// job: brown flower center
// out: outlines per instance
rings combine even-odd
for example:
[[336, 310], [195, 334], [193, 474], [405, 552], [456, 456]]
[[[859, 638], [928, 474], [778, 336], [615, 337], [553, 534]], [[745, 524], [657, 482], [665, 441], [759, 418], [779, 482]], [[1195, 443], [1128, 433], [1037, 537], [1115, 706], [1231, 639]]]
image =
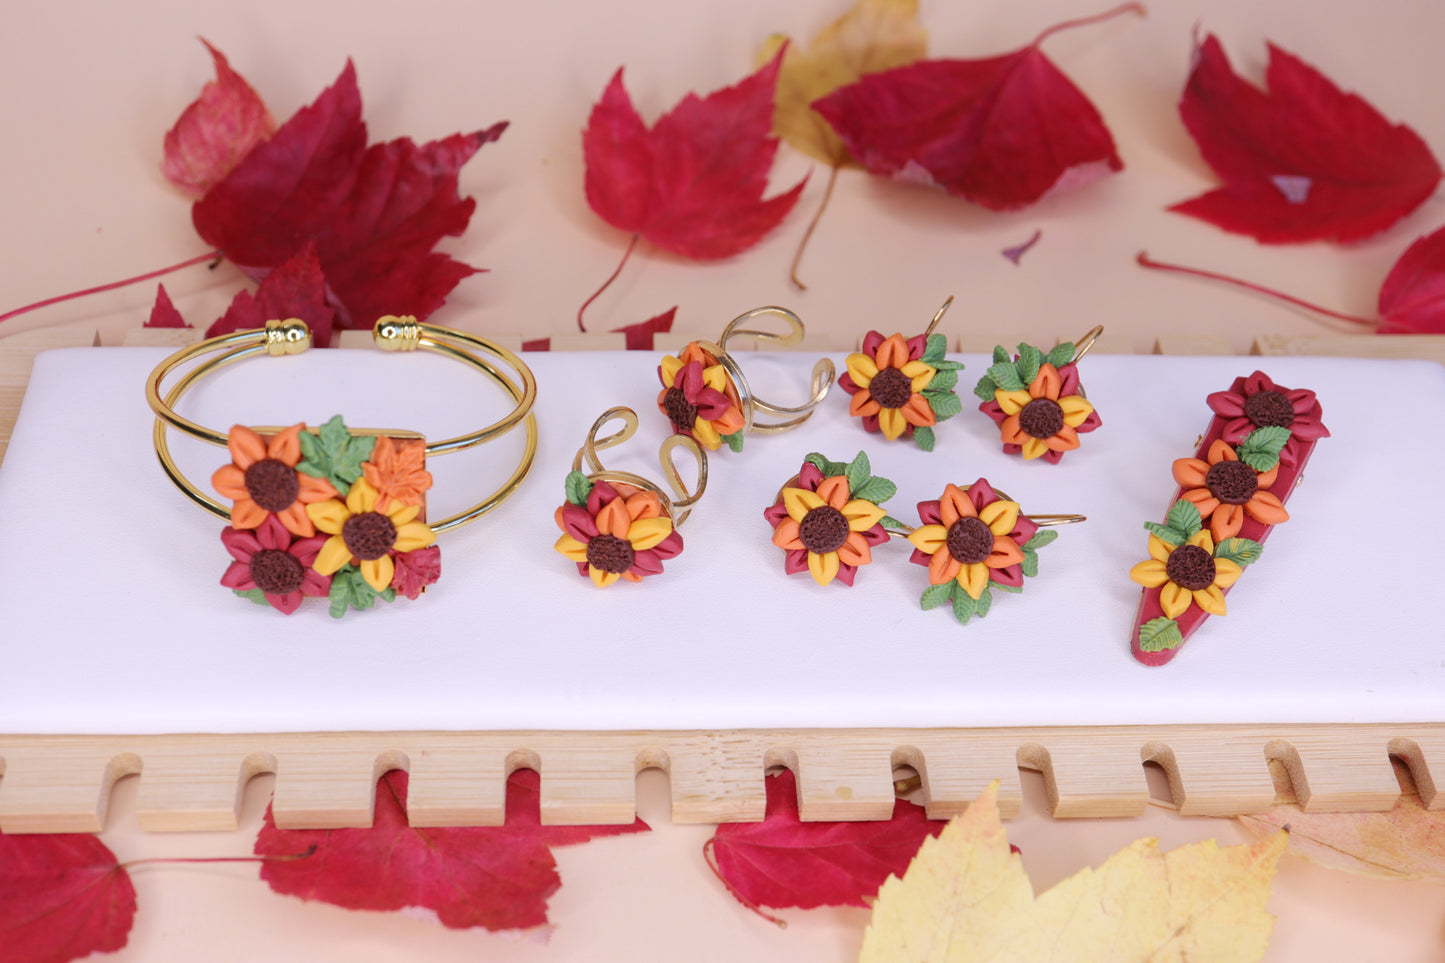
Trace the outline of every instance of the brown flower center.
[[1020, 428], [1027, 434], [1036, 439], [1047, 439], [1057, 434], [1065, 424], [1062, 409], [1057, 402], [1047, 398], [1039, 398], [1032, 400], [1020, 410]]
[[626, 572], [633, 566], [635, 555], [634, 550], [628, 541], [609, 534], [604, 533], [591, 538], [588, 543], [586, 553], [589, 564], [596, 569], [613, 574], [621, 574]]
[[365, 561], [380, 558], [393, 548], [397, 537], [396, 527], [388, 516], [376, 512], [365, 512], [351, 515], [344, 524], [341, 533], [347, 547], [355, 558]]
[[684, 433], [691, 433], [695, 425], [697, 414], [697, 408], [689, 402], [681, 389], [674, 387], [666, 389], [662, 404], [662, 409], [669, 419], [675, 432]]
[[1252, 498], [1258, 489], [1258, 476], [1254, 469], [1241, 461], [1225, 460], [1210, 466], [1205, 477], [1205, 485], [1213, 496], [1223, 503], [1234, 505], [1244, 504]]
[[1172, 582], [1190, 591], [1202, 590], [1214, 584], [1216, 573], [1216, 563], [1210, 553], [1195, 545], [1183, 545], [1173, 550], [1166, 562], [1166, 573]]
[[249, 566], [249, 573], [253, 582], [266, 594], [284, 595], [300, 588], [305, 576], [305, 569], [296, 558], [286, 551], [270, 549], [262, 549], [253, 554]]
[[267, 458], [255, 462], [245, 470], [244, 483], [250, 497], [261, 508], [272, 513], [284, 511], [294, 503], [299, 493], [299, 484], [296, 471], [277, 459]]
[[810, 510], [800, 524], [799, 536], [805, 548], [811, 553], [824, 554], [835, 551], [846, 542], [850, 533], [849, 523], [840, 511], [830, 506], [825, 505]]
[[963, 564], [974, 564], [984, 561], [993, 550], [995, 535], [979, 517], [965, 517], [954, 523], [950, 528], [946, 537], [947, 549], [953, 558]]
[[883, 408], [892, 409], [903, 408], [913, 395], [911, 379], [899, 369], [890, 367], [881, 369], [869, 384], [868, 390], [871, 395]]
[[1260, 391], [1250, 396], [1245, 402], [1244, 409], [1246, 416], [1258, 427], [1267, 427], [1272, 426], [1289, 427], [1293, 424], [1295, 416], [1292, 404], [1286, 395], [1275, 391]]

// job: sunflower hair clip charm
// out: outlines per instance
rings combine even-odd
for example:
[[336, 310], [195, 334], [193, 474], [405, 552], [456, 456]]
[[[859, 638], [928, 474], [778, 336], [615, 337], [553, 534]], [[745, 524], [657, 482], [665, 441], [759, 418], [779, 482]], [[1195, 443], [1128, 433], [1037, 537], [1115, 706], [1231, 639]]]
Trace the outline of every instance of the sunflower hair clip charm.
[[1096, 430], [1103, 422], [1086, 396], [1078, 376], [1078, 364], [1104, 330], [1098, 325], [1077, 342], [1064, 342], [1047, 351], [1026, 343], [1019, 344], [1017, 354], [1012, 355], [1001, 345], [995, 347], [991, 367], [975, 386], [975, 395], [981, 399], [980, 410], [998, 425], [1004, 453], [1022, 454], [1025, 460], [1039, 459], [1056, 465], [1066, 453], [1080, 447], [1079, 435]]

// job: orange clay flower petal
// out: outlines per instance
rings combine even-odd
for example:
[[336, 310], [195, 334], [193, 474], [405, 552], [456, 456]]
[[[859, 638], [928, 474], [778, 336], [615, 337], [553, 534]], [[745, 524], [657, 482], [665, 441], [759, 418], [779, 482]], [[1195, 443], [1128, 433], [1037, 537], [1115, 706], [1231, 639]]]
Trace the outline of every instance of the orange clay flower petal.
[[985, 506], [979, 511], [978, 516], [988, 527], [995, 536], [1005, 536], [1015, 528], [1019, 517], [1020, 507], [1016, 502], [1000, 500]]
[[849, 527], [852, 532], [861, 532], [869, 530], [879, 523], [886, 514], [885, 510], [873, 502], [863, 499], [855, 499], [842, 506], [840, 510], [849, 523]]
[[871, 563], [871, 548], [866, 540], [859, 532], [850, 532], [849, 536], [837, 551], [839, 561], [856, 567]]
[[735, 404], [720, 417], [712, 421], [713, 426], [719, 434], [724, 436], [733, 434], [743, 429], [746, 423], [744, 415]]
[[1205, 485], [1205, 480], [1209, 465], [1200, 459], [1190, 458], [1174, 460], [1172, 467], [1172, 474], [1174, 479], [1182, 488], [1198, 488]]
[[619, 578], [634, 583], [640, 583], [643, 577], [630, 571], [625, 572], [619, 573]]
[[862, 353], [855, 353], [848, 355], [845, 364], [848, 375], [857, 387], [866, 390], [874, 377], [878, 374], [879, 366], [873, 359]]
[[701, 346], [701, 342], [693, 341], [688, 343], [678, 357], [685, 364], [696, 362], [701, 363], [704, 368], [718, 364], [717, 358]]
[[1245, 512], [1253, 519], [1267, 525], [1273, 525], [1288, 521], [1290, 516], [1278, 497], [1268, 491], [1257, 491], [1253, 497], [1243, 507]]
[[423, 522], [411, 521], [397, 526], [397, 535], [393, 548], [399, 552], [408, 552], [429, 546], [435, 542], [437, 535]]
[[771, 543], [785, 550], [796, 550], [804, 547], [800, 538], [800, 525], [798, 521], [789, 517], [783, 519], [774, 530]]
[[962, 563], [955, 558], [945, 548], [931, 555], [928, 567], [930, 584], [936, 585], [945, 584], [957, 578], [962, 568]]
[[925, 397], [920, 394], [913, 394], [908, 401], [902, 408], [898, 409], [908, 423], [914, 426], [934, 426], [937, 422], [936, 415]]
[[307, 538], [315, 535], [316, 530], [307, 512], [307, 507], [297, 500], [282, 511], [276, 514], [278, 519], [287, 530], [300, 537]]
[[800, 523], [812, 509], [822, 507], [827, 504], [816, 492], [805, 489], [792, 487], [785, 487], [782, 494], [783, 502], [790, 518]]
[[587, 544], [576, 539], [564, 532], [554, 544], [554, 549], [569, 559], [575, 562], [587, 562]]
[[217, 470], [212, 477], [212, 484], [216, 491], [223, 497], [234, 500], [249, 497], [249, 490], [245, 483], [245, 472], [233, 464], [228, 464]]
[[267, 444], [267, 451], [268, 457], [280, 461], [290, 467], [295, 467], [301, 459], [301, 448], [299, 442], [299, 434], [304, 427], [303, 423], [298, 423], [279, 432], [271, 437]]
[[593, 582], [600, 587], [606, 587], [618, 581], [619, 577], [619, 573], [605, 571], [594, 566], [589, 565], [589, 574]]
[[1231, 446], [1221, 439], [1217, 439], [1211, 443], [1207, 453], [1207, 459], [1210, 465], [1216, 464], [1222, 461], [1233, 461], [1238, 460], [1237, 454]]
[[641, 551], [654, 548], [672, 533], [672, 522], [664, 517], [637, 519], [631, 526], [627, 538], [634, 550]]
[[881, 410], [881, 406], [865, 388], [851, 396], [849, 404], [849, 414], [854, 417], [864, 417], [878, 414]]
[[1161, 587], [1160, 600], [1160, 605], [1164, 615], [1172, 619], [1176, 619], [1188, 609], [1193, 599], [1193, 593], [1169, 580]]
[[234, 425], [228, 435], [228, 449], [236, 466], [244, 471], [254, 463], [267, 457], [265, 442], [256, 432], [242, 425]]
[[1047, 398], [1057, 401], [1062, 387], [1062, 380], [1056, 368], [1050, 362], [1043, 362], [1036, 376], [1029, 386], [1028, 391], [1031, 398]]
[[963, 518], [972, 517], [977, 517], [978, 512], [964, 490], [949, 482], [940, 498], [940, 516], [943, 526], [949, 528]]
[[1216, 585], [1212, 585], [1204, 589], [1192, 592], [1192, 601], [1208, 614], [1223, 616], [1227, 614], [1226, 602], [1222, 590]]
[[394, 563], [391, 556], [387, 554], [375, 559], [361, 561], [359, 568], [363, 579], [374, 589], [378, 592], [383, 592], [389, 587], [394, 576]]
[[1001, 441], [1005, 444], [1023, 445], [1032, 438], [1021, 427], [1021, 415], [1016, 413], [1006, 417], [1000, 425], [1000, 433]]
[[1221, 504], [1207, 488], [1192, 488], [1183, 492], [1181, 498], [1194, 504], [1198, 510], [1202, 519], [1210, 519]]
[[259, 506], [248, 496], [235, 501], [231, 514], [231, 526], [238, 529], [255, 529], [263, 523], [270, 513]]
[[816, 494], [828, 505], [841, 511], [847, 503], [850, 492], [846, 476], [832, 476], [821, 481], [817, 487]]
[[1169, 581], [1163, 561], [1150, 559], [1133, 565], [1128, 576], [1135, 582], [1148, 588], [1158, 587]]
[[312, 566], [315, 571], [324, 576], [331, 575], [350, 562], [352, 554], [343, 537], [336, 533], [323, 545]]
[[626, 509], [625, 501], [619, 498], [610, 502], [599, 510], [596, 516], [596, 523], [600, 533], [611, 535], [620, 539], [626, 540], [632, 521]]
[[939, 524], [927, 524], [914, 529], [907, 537], [908, 541], [916, 548], [926, 554], [933, 555], [939, 552], [946, 543], [948, 528]]
[[809, 571], [820, 586], [826, 586], [835, 578], [839, 570], [840, 564], [837, 552], [831, 552], [819, 554], [810, 552], [808, 556]]
[[1216, 559], [1216, 576], [1213, 584], [1221, 589], [1230, 587], [1239, 579], [1243, 571], [1242, 567], [1233, 561], [1226, 559]]
[[308, 474], [297, 472], [297, 478], [299, 485], [298, 501], [308, 505], [312, 503], [328, 499], [339, 498], [339, 493], [329, 481]]
[[1021, 563], [1024, 559], [1024, 554], [1016, 542], [1011, 538], [1004, 536], [996, 536], [992, 550], [983, 563], [987, 568], [1002, 568]]
[[1257, 478], [1258, 489], [1269, 489], [1275, 484], [1278, 475], [1279, 467], [1278, 462], [1275, 467], [1265, 472], [1258, 473]]
[[886, 368], [895, 368], [902, 369], [909, 361], [909, 349], [906, 342], [898, 332], [884, 340], [875, 353], [877, 367], [881, 369]]
[[899, 409], [881, 408], [878, 414], [880, 430], [888, 440], [895, 440], [900, 437], [908, 425], [908, 421]]
[[307, 514], [319, 530], [328, 534], [339, 535], [343, 526], [352, 514], [345, 505], [338, 498], [311, 504], [306, 506]]
[[661, 503], [657, 494], [650, 491], [638, 491], [626, 497], [625, 504], [629, 515], [635, 519], [662, 517]]
[[987, 567], [981, 563], [962, 564], [956, 579], [958, 583], [970, 597], [976, 600], [980, 597], [989, 580]]
[[1216, 544], [1239, 533], [1244, 520], [1244, 511], [1241, 505], [1218, 504], [1209, 517], [1209, 530]]
[[1092, 405], [1079, 395], [1062, 397], [1058, 402], [1062, 412], [1065, 425], [1076, 428], [1084, 422], [1094, 410]]
[[1048, 449], [1058, 451], [1067, 451], [1076, 449], [1080, 447], [1080, 440], [1075, 429], [1065, 424], [1052, 437], [1041, 440]]
[[1002, 389], [995, 389], [995, 398], [1000, 407], [1006, 415], [1016, 415], [1033, 399], [1027, 390], [1006, 391]]

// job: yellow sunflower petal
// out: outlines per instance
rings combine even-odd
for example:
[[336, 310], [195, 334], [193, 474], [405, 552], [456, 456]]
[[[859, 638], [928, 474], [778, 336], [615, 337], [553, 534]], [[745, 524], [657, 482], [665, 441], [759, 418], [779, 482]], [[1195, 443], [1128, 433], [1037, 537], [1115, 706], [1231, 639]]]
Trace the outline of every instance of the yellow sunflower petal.
[[886, 514], [885, 510], [873, 502], [863, 499], [855, 499], [846, 503], [840, 511], [848, 521], [850, 530], [857, 532], [866, 531], [879, 523]]
[[333, 535], [339, 535], [345, 522], [351, 517], [352, 513], [339, 499], [330, 499], [322, 502], [316, 502], [306, 506], [307, 514], [320, 531]]
[[888, 440], [898, 439], [908, 426], [907, 420], [900, 410], [895, 408], [881, 408], [878, 415], [880, 430]]
[[1022, 444], [1022, 455], [1027, 460], [1031, 460], [1039, 457], [1045, 454], [1050, 450], [1044, 440], [1031, 437], [1027, 437]]
[[790, 517], [796, 521], [801, 522], [811, 510], [824, 506], [826, 502], [814, 492], [806, 489], [789, 487], [783, 490], [783, 503]]
[[1229, 588], [1239, 579], [1243, 571], [1242, 567], [1233, 561], [1226, 559], [1215, 559], [1216, 570], [1215, 585], [1221, 588]]
[[391, 510], [384, 513], [398, 528], [414, 520], [420, 512], [421, 505], [403, 505], [397, 502], [393, 502]]
[[396, 551], [407, 552], [426, 547], [434, 543], [436, 539], [435, 533], [423, 522], [412, 521], [401, 525], [397, 526], [397, 537], [393, 547]]
[[576, 562], [587, 562], [587, 544], [576, 539], [564, 533], [554, 544], [554, 549], [569, 559]]
[[710, 451], [716, 451], [721, 445], [721, 437], [714, 424], [701, 417], [696, 417], [691, 431], [695, 439]]
[[1169, 581], [1163, 561], [1151, 559], [1139, 563], [1132, 567], [1129, 573], [1131, 580], [1147, 588], [1159, 587]]
[[808, 557], [809, 571], [820, 586], [827, 586], [836, 576], [839, 570], [840, 562], [836, 552], [820, 553], [822, 554], [809, 552]]
[[1227, 615], [1226, 601], [1222, 591], [1217, 585], [1212, 585], [1204, 589], [1192, 592], [1192, 599], [1201, 609], [1210, 614], [1222, 616]]
[[662, 358], [659, 365], [662, 382], [668, 387], [674, 386], [677, 373], [685, 366], [685, 362], [676, 357], [668, 355]]
[[394, 576], [394, 562], [389, 554], [375, 559], [361, 561], [359, 568], [363, 579], [374, 589], [378, 592], [383, 592], [389, 587]]
[[1151, 558], [1163, 562], [1167, 560], [1173, 550], [1173, 546], [1170, 545], [1151, 533], [1149, 536], [1148, 549]]
[[728, 375], [726, 369], [720, 364], [705, 367], [703, 371], [703, 382], [705, 386], [724, 393], [728, 382]]
[[666, 517], [655, 517], [635, 520], [630, 527], [627, 538], [634, 550], [642, 551], [653, 548], [669, 536], [672, 532], [672, 522]]
[[1016, 414], [1033, 399], [1026, 390], [1006, 391], [1002, 389], [995, 389], [995, 399], [1006, 415]]
[[609, 572], [605, 571], [594, 566], [589, 566], [589, 575], [594, 583], [600, 587], [606, 587], [619, 580], [619, 573]]
[[1058, 401], [1064, 417], [1064, 422], [1067, 426], [1076, 428], [1083, 423], [1094, 410], [1092, 405], [1080, 396], [1065, 396]]
[[1187, 544], [1200, 547], [1212, 556], [1214, 553], [1215, 546], [1211, 534], [1207, 528], [1203, 528], [1188, 539]]
[[980, 597], [989, 580], [987, 567], [981, 563], [962, 564], [956, 579], [958, 583], [970, 597], [976, 600]]
[[342, 567], [350, 562], [352, 555], [343, 538], [339, 535], [333, 535], [323, 546], [312, 566], [315, 571], [324, 576], [333, 574]]
[[920, 392], [930, 384], [936, 373], [936, 368], [923, 362], [914, 360], [907, 363], [901, 369], [903, 374], [911, 379], [913, 393]]
[[1020, 508], [1017, 502], [1000, 500], [987, 505], [981, 509], [978, 516], [989, 528], [994, 535], [1006, 535], [1013, 531], [1017, 524]]
[[353, 515], [374, 511], [377, 498], [377, 490], [369, 483], [363, 479], [359, 479], [352, 484], [346, 499], [347, 506]]
[[907, 540], [916, 548], [926, 554], [932, 555], [939, 551], [946, 543], [948, 529], [939, 524], [928, 524], [917, 528], [907, 536]]
[[868, 355], [860, 353], [849, 354], [846, 360], [846, 368], [851, 379], [857, 387], [866, 389], [878, 372], [877, 364]]
[[1187, 589], [1172, 582], [1166, 582], [1161, 589], [1160, 604], [1164, 615], [1172, 619], [1176, 619], [1188, 609], [1193, 599], [1193, 594]]

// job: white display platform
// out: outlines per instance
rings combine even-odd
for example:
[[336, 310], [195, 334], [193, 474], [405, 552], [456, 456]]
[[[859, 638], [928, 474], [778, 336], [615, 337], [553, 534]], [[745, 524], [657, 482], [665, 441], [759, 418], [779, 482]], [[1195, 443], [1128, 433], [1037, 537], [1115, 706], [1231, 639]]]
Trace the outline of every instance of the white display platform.
[[[0, 477], [1, 663], [0, 732], [37, 733], [1075, 725], [1265, 722], [1420, 722], [1445, 719], [1445, 652], [1432, 625], [1445, 566], [1430, 527], [1440, 490], [1440, 451], [1406, 440], [1411, 418], [1445, 410], [1445, 372], [1436, 364], [1336, 359], [1089, 357], [1082, 366], [1085, 385], [1105, 424], [1057, 467], [1002, 455], [994, 426], [966, 400], [988, 359], [963, 354], [965, 413], [939, 427], [935, 453], [863, 433], [840, 391], [799, 431], [749, 438], [743, 453], [717, 453], [707, 494], [682, 530], [687, 547], [660, 578], [598, 590], [551, 548], [566, 470], [591, 421], [608, 406], [630, 403], [643, 417], [637, 439], [603, 454], [607, 466], [656, 476], [655, 451], [663, 436], [653, 353], [527, 354], [539, 381], [537, 465], [517, 495], [477, 523], [442, 537], [443, 579], [423, 597], [332, 620], [319, 599], [289, 617], [235, 598], [217, 583], [229, 560], [218, 538], [223, 523], [195, 508], [164, 479], [152, 451], [143, 380], [164, 349], [71, 349], [40, 356]], [[1189, 455], [1211, 416], [1203, 398], [1258, 366], [1283, 385], [1317, 389], [1333, 437], [1321, 441], [1283, 524], [1229, 597], [1230, 616], [1210, 619], [1168, 667], [1144, 669], [1128, 653], [1138, 591], [1126, 571], [1146, 555], [1143, 521], [1160, 517], [1173, 490], [1170, 461]], [[847, 461], [861, 448], [900, 491], [886, 506], [896, 518], [916, 522], [915, 503], [985, 475], [1034, 513], [1087, 513], [1040, 554], [1041, 572], [1019, 596], [999, 594], [988, 617], [960, 627], [945, 610], [919, 610], [926, 575], [901, 539], [878, 549], [851, 589], [787, 575], [761, 513], [810, 450]], [[492, 422], [506, 410], [498, 390], [462, 366], [435, 357], [316, 351], [294, 358], [253, 360], [202, 382], [182, 410], [205, 425], [319, 423], [339, 411], [353, 427], [408, 428], [441, 438]], [[519, 433], [475, 451], [433, 460], [432, 518], [464, 508], [508, 474], [522, 447]], [[802, 399], [814, 355], [744, 353], [740, 357], [757, 393], [783, 405]], [[224, 450], [174, 438], [179, 463], [199, 483], [227, 459]]]

